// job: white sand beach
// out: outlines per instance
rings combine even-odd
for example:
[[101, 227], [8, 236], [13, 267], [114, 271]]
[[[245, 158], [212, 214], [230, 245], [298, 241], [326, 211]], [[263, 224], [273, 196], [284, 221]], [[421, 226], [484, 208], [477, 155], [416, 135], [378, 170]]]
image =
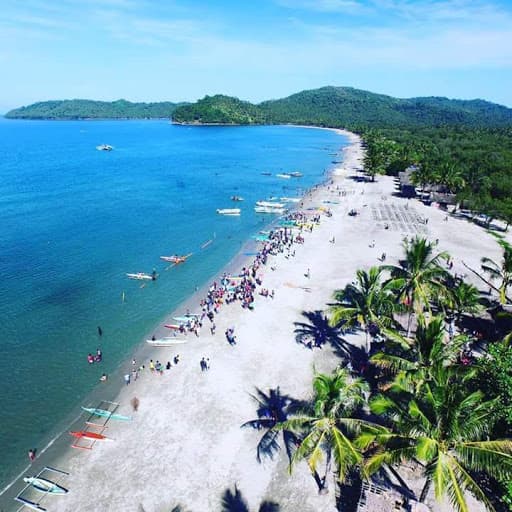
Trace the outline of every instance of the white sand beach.
[[[170, 512], [177, 504], [192, 512], [220, 511], [223, 492], [236, 486], [254, 512], [265, 499], [277, 503], [283, 512], [326, 512], [335, 510], [335, 486], [331, 479], [328, 494], [321, 496], [305, 462], [298, 465], [290, 476], [285, 449], [281, 449], [276, 459], [257, 463], [256, 446], [263, 432], [240, 427], [242, 423], [255, 418], [257, 405], [251, 395], [258, 388], [265, 392], [278, 387], [282, 393], [297, 399], [309, 399], [314, 370], [330, 372], [340, 362], [330, 345], [311, 350], [295, 341], [295, 322], [309, 322], [301, 313], [326, 310], [333, 293], [353, 280], [357, 269], [378, 265], [381, 254], [386, 253], [386, 262], [396, 263], [402, 252], [401, 241], [406, 236], [420, 235], [439, 242], [439, 250], [446, 250], [453, 256], [455, 273], [466, 274], [462, 261], [478, 269], [481, 256], [499, 257], [498, 245], [484, 230], [464, 220], [450, 217], [446, 222], [446, 213], [417, 201], [394, 197], [394, 178], [378, 176], [374, 184], [357, 180], [357, 170], [362, 168], [362, 149], [359, 137], [349, 133], [351, 144], [344, 152], [344, 162], [332, 174], [332, 184], [317, 188], [305, 202], [304, 207], [322, 206], [331, 208], [332, 217], [321, 214], [321, 224], [305, 235], [305, 244], [294, 246], [296, 255], [287, 259], [283, 253], [272, 257], [261, 270], [264, 288], [275, 291], [275, 298], [256, 296], [254, 311], [242, 309], [239, 302], [223, 306], [215, 319], [216, 333], [212, 336], [207, 319], [199, 337], [189, 334], [189, 342], [176, 347], [154, 349], [153, 358], [165, 363], [179, 353], [181, 362], [159, 375], [144, 369], [136, 381], [124, 387], [118, 397], [104, 397], [121, 403], [118, 413], [133, 415], [132, 422], [109, 422], [105, 434], [114, 441], [98, 441], [92, 450], [72, 450], [55, 465], [71, 474], [66, 482], [70, 492], [64, 497], [50, 498], [44, 502], [52, 512], [77, 511]], [[235, 327], [237, 345], [227, 344], [224, 334], [227, 327]], [[346, 342], [364, 344], [364, 335], [348, 335]], [[202, 372], [199, 361], [204, 357], [209, 359], [210, 370]], [[138, 411], [132, 413], [130, 403], [133, 396], [140, 400]], [[348, 216], [350, 209], [357, 209], [358, 215]]]

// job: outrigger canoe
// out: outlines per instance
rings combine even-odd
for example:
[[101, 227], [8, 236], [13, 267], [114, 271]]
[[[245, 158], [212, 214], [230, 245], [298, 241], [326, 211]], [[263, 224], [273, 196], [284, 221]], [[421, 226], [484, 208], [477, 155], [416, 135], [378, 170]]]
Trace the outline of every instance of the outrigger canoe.
[[131, 279], [138, 280], [154, 280], [155, 276], [149, 274], [143, 273], [127, 273], [126, 276]]
[[127, 416], [122, 415], [113, 413], [109, 411], [103, 409], [93, 408], [87, 408], [82, 406], [81, 408], [85, 411], [88, 412], [93, 415], [101, 417], [106, 417], [110, 419], [116, 420], [127, 421], [131, 421], [132, 418]]
[[190, 254], [186, 255], [178, 256], [180, 255], [164, 256], [160, 256], [160, 259], [164, 261], [176, 264], [182, 263], [186, 261], [192, 254], [191, 252]]
[[70, 431], [71, 435], [77, 438], [85, 438], [97, 440], [104, 440], [108, 439], [107, 437], [101, 434], [87, 431]]
[[47, 494], [57, 495], [61, 495], [66, 494], [68, 490], [53, 482], [44, 478], [40, 477], [23, 477], [24, 482], [28, 484], [38, 491]]
[[172, 346], [177, 344], [181, 344], [186, 343], [189, 341], [187, 339], [174, 337], [165, 337], [167, 338], [155, 339], [156, 340], [148, 339], [146, 341], [147, 343], [153, 346], [161, 347]]

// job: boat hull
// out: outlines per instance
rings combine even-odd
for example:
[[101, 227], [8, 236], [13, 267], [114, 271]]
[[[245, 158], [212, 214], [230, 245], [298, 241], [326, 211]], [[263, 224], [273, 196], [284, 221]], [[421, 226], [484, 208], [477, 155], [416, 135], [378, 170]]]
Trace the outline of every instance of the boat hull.
[[23, 477], [24, 482], [28, 484], [36, 490], [43, 493], [47, 494], [56, 495], [62, 495], [67, 494], [68, 490], [51, 481], [41, 477]]

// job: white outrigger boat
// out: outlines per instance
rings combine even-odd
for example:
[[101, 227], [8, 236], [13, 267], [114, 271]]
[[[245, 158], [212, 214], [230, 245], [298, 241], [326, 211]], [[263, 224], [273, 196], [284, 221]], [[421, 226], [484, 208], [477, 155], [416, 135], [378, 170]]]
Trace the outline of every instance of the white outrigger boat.
[[24, 477], [23, 481], [28, 484], [36, 490], [43, 493], [47, 494], [58, 495], [62, 495], [67, 494], [68, 490], [54, 482], [42, 477]]
[[303, 198], [289, 197], [281, 197], [280, 200], [285, 203], [299, 203], [302, 199]]
[[[23, 504], [20, 510], [26, 507], [32, 510], [43, 512], [48, 511], [40, 503], [48, 496], [62, 496], [67, 494], [69, 491], [60, 484], [60, 480], [70, 474], [67, 472], [47, 466], [46, 466], [35, 475], [30, 477], [24, 477], [23, 480], [27, 485], [18, 493], [14, 500]], [[53, 481], [45, 477], [50, 475], [58, 481]], [[41, 494], [34, 498], [34, 490]]]
[[155, 280], [156, 278], [156, 274], [151, 275], [146, 273], [127, 273], [126, 275], [129, 279], [138, 280]]
[[257, 201], [256, 204], [256, 206], [269, 208], [278, 208], [278, 209], [286, 207], [284, 203], [273, 202], [271, 201]]
[[253, 210], [257, 213], [279, 214], [283, 214], [286, 210], [283, 208], [278, 208], [261, 206], [256, 206]]
[[231, 209], [217, 209], [216, 212], [218, 214], [232, 216], [239, 216], [241, 213], [241, 209], [237, 208], [233, 208]]
[[291, 177], [291, 175], [287, 173], [278, 173], [280, 174], [276, 174], [276, 177], [284, 179], [290, 179]]
[[170, 336], [172, 337], [168, 337], [157, 339], [147, 339], [146, 341], [149, 345], [157, 347], [167, 347], [175, 345], [187, 343], [189, 339], [176, 337]]

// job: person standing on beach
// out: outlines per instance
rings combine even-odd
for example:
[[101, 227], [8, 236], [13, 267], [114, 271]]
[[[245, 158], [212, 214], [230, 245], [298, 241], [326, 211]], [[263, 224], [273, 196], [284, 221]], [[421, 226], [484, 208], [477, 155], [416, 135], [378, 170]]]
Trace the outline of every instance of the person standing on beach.
[[28, 453], [28, 457], [31, 463], [35, 460], [36, 456], [36, 449], [29, 449]]
[[126, 385], [129, 385], [130, 383], [131, 377], [130, 379], [130, 374], [128, 373], [127, 372], [124, 376], [124, 380]]
[[203, 357], [200, 362], [201, 371], [204, 372], [207, 368], [207, 364], [205, 358]]

